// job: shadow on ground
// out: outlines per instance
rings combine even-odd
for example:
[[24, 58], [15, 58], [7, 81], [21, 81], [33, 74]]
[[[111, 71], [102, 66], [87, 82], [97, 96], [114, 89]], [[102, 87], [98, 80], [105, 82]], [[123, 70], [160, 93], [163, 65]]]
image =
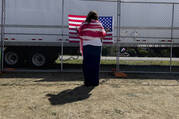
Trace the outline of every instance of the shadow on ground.
[[84, 100], [90, 97], [91, 94], [89, 93], [95, 88], [93, 87], [86, 87], [82, 85], [73, 89], [69, 89], [61, 92], [58, 94], [49, 94], [45, 95], [50, 98], [47, 99], [50, 101], [51, 105], [62, 105], [67, 103], [71, 103], [79, 101]]
[[[79, 72], [70, 73], [66, 72], [52, 73], [43, 73], [19, 72], [8, 72], [10, 73], [5, 73], [1, 75], [0, 74], [0, 78], [6, 78], [14, 80], [12, 79], [17, 78], [38, 78], [38, 80], [34, 82], [49, 82], [66, 81], [83, 81], [83, 73]], [[104, 79], [108, 80], [113, 79], [136, 79], [143, 80], [147, 79], [160, 80], [179, 80], [179, 73], [149, 73], [145, 72], [147, 73], [125, 73], [127, 74], [127, 78], [123, 78], [115, 77], [113, 73], [100, 73], [100, 79]]]

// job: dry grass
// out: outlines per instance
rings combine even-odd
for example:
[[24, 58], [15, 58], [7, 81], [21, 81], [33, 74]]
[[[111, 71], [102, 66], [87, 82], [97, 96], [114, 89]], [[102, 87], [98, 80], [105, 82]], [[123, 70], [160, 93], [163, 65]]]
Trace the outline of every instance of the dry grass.
[[150, 78], [144, 80], [145, 77], [130, 75], [128, 79], [117, 79], [110, 75], [106, 74], [101, 75], [100, 86], [94, 88], [92, 87], [86, 87], [82, 86], [83, 82], [83, 77], [81, 73], [14, 73], [2, 75], [0, 79], [0, 119], [179, 119], [179, 82], [176, 80], [178, 76], [169, 77], [160, 77], [160, 79], [156, 79], [150, 76]]

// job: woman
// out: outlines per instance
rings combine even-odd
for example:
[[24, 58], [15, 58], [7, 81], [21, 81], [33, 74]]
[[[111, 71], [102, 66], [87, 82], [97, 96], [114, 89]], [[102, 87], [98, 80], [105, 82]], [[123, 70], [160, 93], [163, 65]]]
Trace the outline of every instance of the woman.
[[98, 16], [96, 12], [92, 11], [91, 10], [88, 14], [88, 15], [85, 22], [83, 22], [78, 30], [79, 36], [80, 36], [80, 40], [81, 52], [83, 56], [83, 65], [84, 81], [84, 85], [87, 86], [98, 86], [99, 84], [99, 74], [100, 60], [101, 52], [102, 40], [106, 35], [106, 33], [102, 25], [98, 20]]

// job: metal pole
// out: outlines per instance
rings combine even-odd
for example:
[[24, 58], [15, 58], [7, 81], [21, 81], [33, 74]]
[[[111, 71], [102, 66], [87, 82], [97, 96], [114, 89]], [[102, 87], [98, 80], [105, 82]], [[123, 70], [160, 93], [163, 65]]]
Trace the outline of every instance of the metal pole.
[[61, 73], [63, 70], [63, 52], [64, 48], [63, 50], [64, 43], [63, 45], [64, 39], [64, 0], [62, 0], [62, 20], [61, 18], [62, 22], [61, 21], [62, 25], [62, 34], [61, 32], [62, 36], [62, 39], [61, 42], [62, 40], [61, 45], [61, 60], [60, 58], [61, 62]]
[[175, 4], [173, 2], [172, 7], [172, 17], [171, 30], [171, 39], [172, 43], [171, 41], [170, 54], [170, 72], [172, 72], [172, 60], [173, 54], [172, 56], [173, 50], [173, 37], [174, 23], [174, 14]]
[[5, 17], [5, 0], [2, 0], [2, 4], [1, 15], [1, 60], [0, 58], [1, 62], [0, 71], [2, 72], [3, 71], [3, 67], [5, 66], [3, 66], [4, 52], [4, 39], [3, 41], [4, 37], [4, 31]]
[[117, 32], [117, 50], [116, 63], [116, 71], [119, 72], [120, 70], [120, 46], [119, 42], [120, 38], [120, 29], [121, 25], [120, 27], [121, 23], [121, 0], [118, 0], [117, 3], [117, 29], [118, 27]]

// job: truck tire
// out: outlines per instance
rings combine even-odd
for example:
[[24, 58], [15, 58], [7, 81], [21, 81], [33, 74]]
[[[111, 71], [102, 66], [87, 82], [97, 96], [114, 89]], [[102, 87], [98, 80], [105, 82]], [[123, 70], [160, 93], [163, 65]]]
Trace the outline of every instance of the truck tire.
[[35, 67], [43, 67], [47, 65], [48, 61], [47, 57], [44, 53], [40, 52], [34, 52], [36, 53], [32, 53], [30, 57], [30, 64], [31, 64]]
[[5, 66], [15, 67], [16, 66], [19, 64], [20, 64], [20, 53], [12, 50], [7, 50], [6, 52], [5, 50], [4, 56], [4, 60]]

